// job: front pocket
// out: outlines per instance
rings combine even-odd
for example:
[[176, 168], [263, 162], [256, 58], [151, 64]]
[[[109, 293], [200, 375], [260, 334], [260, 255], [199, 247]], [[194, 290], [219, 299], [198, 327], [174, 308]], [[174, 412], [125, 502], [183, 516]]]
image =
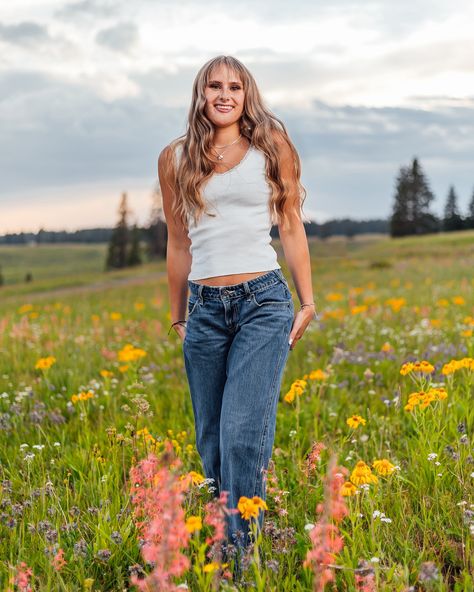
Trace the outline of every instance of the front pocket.
[[266, 289], [252, 293], [252, 298], [255, 304], [260, 307], [265, 306], [270, 306], [274, 305], [277, 306], [290, 307], [292, 300], [291, 293], [287, 287], [281, 283], [273, 285]]

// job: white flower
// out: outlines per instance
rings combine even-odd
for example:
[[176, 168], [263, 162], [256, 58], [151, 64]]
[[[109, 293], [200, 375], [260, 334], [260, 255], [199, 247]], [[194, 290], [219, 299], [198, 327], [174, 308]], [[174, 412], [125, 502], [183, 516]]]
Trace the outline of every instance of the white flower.
[[472, 476], [470, 477], [474, 479], [474, 472], [472, 472], [470, 476]]
[[20, 449], [26, 448], [30, 446], [28, 445], [30, 444], [24, 443], [20, 445]]
[[37, 444], [35, 445], [32, 446], [32, 447], [38, 450], [42, 450], [45, 446], [46, 445]]
[[432, 453], [428, 454], [428, 455], [427, 459], [431, 461], [432, 460], [433, 460], [438, 457], [437, 453]]
[[381, 517], [381, 521], [388, 523], [390, 523], [393, 521], [390, 518], [386, 517]]
[[61, 446], [60, 445], [60, 442], [54, 442], [54, 444], [53, 445], [57, 447]]
[[361, 442], [367, 442], [369, 438], [369, 435], [367, 434], [362, 434], [359, 439], [360, 439]]
[[372, 557], [369, 561], [372, 563], [379, 563], [380, 559], [377, 557]]
[[309, 531], [313, 529], [314, 528], [314, 524], [310, 523], [306, 523], [308, 524], [305, 524], [304, 529], [307, 531]]
[[381, 511], [376, 510], [372, 512], [374, 513], [373, 514], [372, 517], [375, 518], [382, 516], [383, 516], [385, 515], [380, 512]]

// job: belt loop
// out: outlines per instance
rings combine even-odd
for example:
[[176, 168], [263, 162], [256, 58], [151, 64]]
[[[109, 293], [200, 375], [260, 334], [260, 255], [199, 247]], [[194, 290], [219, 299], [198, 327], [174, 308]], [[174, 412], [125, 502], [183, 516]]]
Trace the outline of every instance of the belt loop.
[[243, 284], [245, 291], [245, 295], [248, 302], [251, 298], [251, 292], [248, 283], [248, 281], [244, 281]]
[[198, 296], [200, 301], [200, 304], [203, 305], [203, 298], [202, 294], [204, 286], [203, 284], [199, 284], [198, 292]]

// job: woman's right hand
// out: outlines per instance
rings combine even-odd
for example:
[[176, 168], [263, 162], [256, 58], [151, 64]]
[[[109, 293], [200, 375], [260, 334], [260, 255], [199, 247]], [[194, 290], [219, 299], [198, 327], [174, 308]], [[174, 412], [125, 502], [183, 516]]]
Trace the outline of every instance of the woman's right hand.
[[186, 334], [186, 327], [181, 324], [178, 324], [174, 326], [175, 331], [176, 331], [181, 339], [181, 342], [183, 342]]

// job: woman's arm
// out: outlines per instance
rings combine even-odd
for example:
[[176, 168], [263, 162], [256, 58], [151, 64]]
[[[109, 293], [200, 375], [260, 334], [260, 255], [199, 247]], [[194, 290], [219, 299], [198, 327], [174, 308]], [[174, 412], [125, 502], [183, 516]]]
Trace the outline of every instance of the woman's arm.
[[[301, 304], [314, 303], [312, 283], [311, 264], [307, 238], [301, 215], [300, 198], [292, 152], [286, 140], [278, 133], [276, 139], [279, 150], [281, 177], [285, 186], [289, 188], [290, 194], [289, 198], [285, 204], [284, 209], [288, 217], [288, 226], [284, 229], [280, 223], [278, 226], [279, 234], [286, 261], [294, 282], [299, 299]], [[310, 321], [315, 317], [315, 306], [306, 306], [297, 313], [289, 339], [294, 342], [301, 337]]]
[[[170, 307], [171, 323], [186, 319], [186, 308], [188, 289], [187, 281], [191, 267], [190, 241], [187, 235], [188, 230], [175, 217], [172, 213], [172, 205], [175, 198], [175, 186], [174, 173], [172, 165], [172, 154], [170, 146], [166, 146], [159, 155], [158, 162], [158, 173], [163, 203], [163, 210], [167, 228], [167, 249], [166, 258]], [[179, 324], [173, 327], [183, 340], [186, 330], [183, 325]]]

